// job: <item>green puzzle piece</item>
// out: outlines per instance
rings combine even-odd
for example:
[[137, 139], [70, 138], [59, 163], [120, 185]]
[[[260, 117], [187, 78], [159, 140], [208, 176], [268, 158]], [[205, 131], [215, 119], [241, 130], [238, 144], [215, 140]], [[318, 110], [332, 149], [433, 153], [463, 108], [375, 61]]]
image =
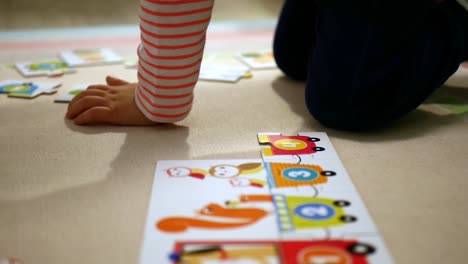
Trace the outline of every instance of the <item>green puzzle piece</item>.
[[437, 91], [428, 98], [425, 102], [425, 104], [434, 104], [439, 106], [446, 110], [452, 114], [459, 115], [468, 113], [468, 101], [460, 97], [456, 96], [445, 90], [442, 89]]

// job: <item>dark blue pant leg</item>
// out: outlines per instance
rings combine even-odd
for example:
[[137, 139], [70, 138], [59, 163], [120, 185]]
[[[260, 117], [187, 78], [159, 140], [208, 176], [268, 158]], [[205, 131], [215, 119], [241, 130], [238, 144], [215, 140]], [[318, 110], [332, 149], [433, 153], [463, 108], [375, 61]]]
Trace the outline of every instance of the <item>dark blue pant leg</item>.
[[279, 68], [290, 78], [297, 80], [305, 81], [308, 74], [309, 55], [312, 51], [315, 40], [315, 18], [317, 15], [317, 6], [314, 0], [286, 0], [281, 12], [279, 21], [276, 27], [276, 31], [273, 46], [274, 57]]
[[[313, 40], [311, 49], [302, 56], [310, 55], [307, 66], [306, 103], [311, 114], [321, 123], [332, 128], [357, 131], [370, 129], [383, 126], [413, 110], [423, 102], [432, 92], [443, 84], [456, 70], [459, 63], [467, 57], [466, 30], [468, 24], [465, 11], [454, 1], [450, 0], [441, 6], [433, 4], [428, 1], [404, 5], [404, 1], [399, 3], [404, 10], [400, 11], [400, 7], [388, 1], [359, 1], [359, 5], [354, 5], [355, 1], [348, 2], [328, 0], [319, 5], [318, 16], [308, 18], [309, 22], [302, 23], [313, 27], [302, 26], [301, 31], [308, 31]], [[274, 52], [277, 59], [288, 55], [288, 50]], [[288, 24], [280, 20], [297, 15], [284, 15], [285, 8], [278, 24]], [[288, 75], [292, 71], [283, 64], [281, 68]], [[296, 42], [301, 40], [291, 39], [289, 44], [292, 48]], [[299, 57], [300, 49], [294, 49], [294, 57]], [[281, 38], [282, 31], [277, 31], [276, 40]]]

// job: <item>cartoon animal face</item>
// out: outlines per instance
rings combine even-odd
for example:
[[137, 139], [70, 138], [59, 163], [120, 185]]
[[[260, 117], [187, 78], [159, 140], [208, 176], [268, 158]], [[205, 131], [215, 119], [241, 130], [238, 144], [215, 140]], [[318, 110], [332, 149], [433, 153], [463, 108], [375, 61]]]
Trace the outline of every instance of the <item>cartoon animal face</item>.
[[211, 203], [207, 205], [198, 211], [199, 214], [202, 215], [214, 215], [222, 209], [219, 205]]
[[229, 165], [219, 165], [215, 166], [210, 169], [210, 174], [215, 177], [222, 178], [230, 178], [238, 176], [241, 172], [239, 168], [237, 166]]
[[235, 179], [231, 179], [230, 182], [233, 187], [247, 187], [251, 185], [251, 181], [249, 179], [245, 178], [233, 178]]
[[168, 175], [174, 177], [182, 177], [189, 176], [191, 172], [192, 171], [188, 168], [184, 167], [173, 167], [168, 169], [167, 172]]

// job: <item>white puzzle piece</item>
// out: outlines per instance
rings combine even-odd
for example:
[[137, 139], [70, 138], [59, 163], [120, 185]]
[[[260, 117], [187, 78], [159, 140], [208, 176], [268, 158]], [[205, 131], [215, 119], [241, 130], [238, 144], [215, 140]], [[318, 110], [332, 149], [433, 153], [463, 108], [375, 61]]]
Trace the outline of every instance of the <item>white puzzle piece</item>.
[[201, 65], [200, 73], [199, 78], [200, 80], [211, 81], [230, 82], [234, 83], [238, 81], [243, 78], [247, 78], [251, 75], [248, 68], [243, 66], [234, 66], [218, 64], [210, 64], [206, 63]]
[[257, 51], [253, 52], [242, 52], [237, 55], [237, 58], [244, 63], [254, 70], [267, 69], [273, 69], [277, 68], [277, 66], [272, 53], [271, 51]]
[[55, 98], [54, 102], [59, 103], [68, 103], [72, 101], [74, 97], [83, 91], [87, 89], [88, 85], [82, 84], [78, 85], [76, 85], [63, 91]]
[[101, 49], [81, 49], [64, 51], [60, 53], [60, 56], [64, 62], [71, 66], [75, 67], [84, 66], [89, 66], [107, 64], [115, 64], [123, 62], [123, 58], [116, 54], [112, 49], [103, 48]]
[[51, 61], [35, 62], [30, 62], [16, 63], [16, 68], [23, 76], [28, 77], [46, 76], [53, 77], [57, 77], [67, 73], [72, 73], [76, 72], [76, 69], [67, 65], [67, 64], [59, 60], [49, 60]]
[[5, 80], [0, 82], [0, 93], [8, 94], [8, 97], [22, 98], [31, 99], [36, 97], [42, 94], [51, 94], [55, 93], [62, 83], [58, 82], [27, 82], [20, 80]]

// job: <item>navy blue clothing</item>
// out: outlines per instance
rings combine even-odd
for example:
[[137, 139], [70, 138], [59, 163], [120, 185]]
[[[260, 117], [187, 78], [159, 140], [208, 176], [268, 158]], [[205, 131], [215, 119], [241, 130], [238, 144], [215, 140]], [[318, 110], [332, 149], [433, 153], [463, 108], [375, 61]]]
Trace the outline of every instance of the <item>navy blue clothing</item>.
[[358, 0], [354, 1], [330, 0], [286, 0], [282, 10], [276, 30], [274, 42], [274, 55], [279, 68], [290, 78], [306, 81], [305, 98], [307, 107], [312, 116], [325, 126], [341, 130], [362, 131], [384, 126], [414, 110], [432, 93], [441, 86], [457, 69], [460, 63], [468, 59], [468, 12], [454, 0], [448, 0], [440, 4], [426, 0], [398, 0], [394, 1], [378, 0]]

